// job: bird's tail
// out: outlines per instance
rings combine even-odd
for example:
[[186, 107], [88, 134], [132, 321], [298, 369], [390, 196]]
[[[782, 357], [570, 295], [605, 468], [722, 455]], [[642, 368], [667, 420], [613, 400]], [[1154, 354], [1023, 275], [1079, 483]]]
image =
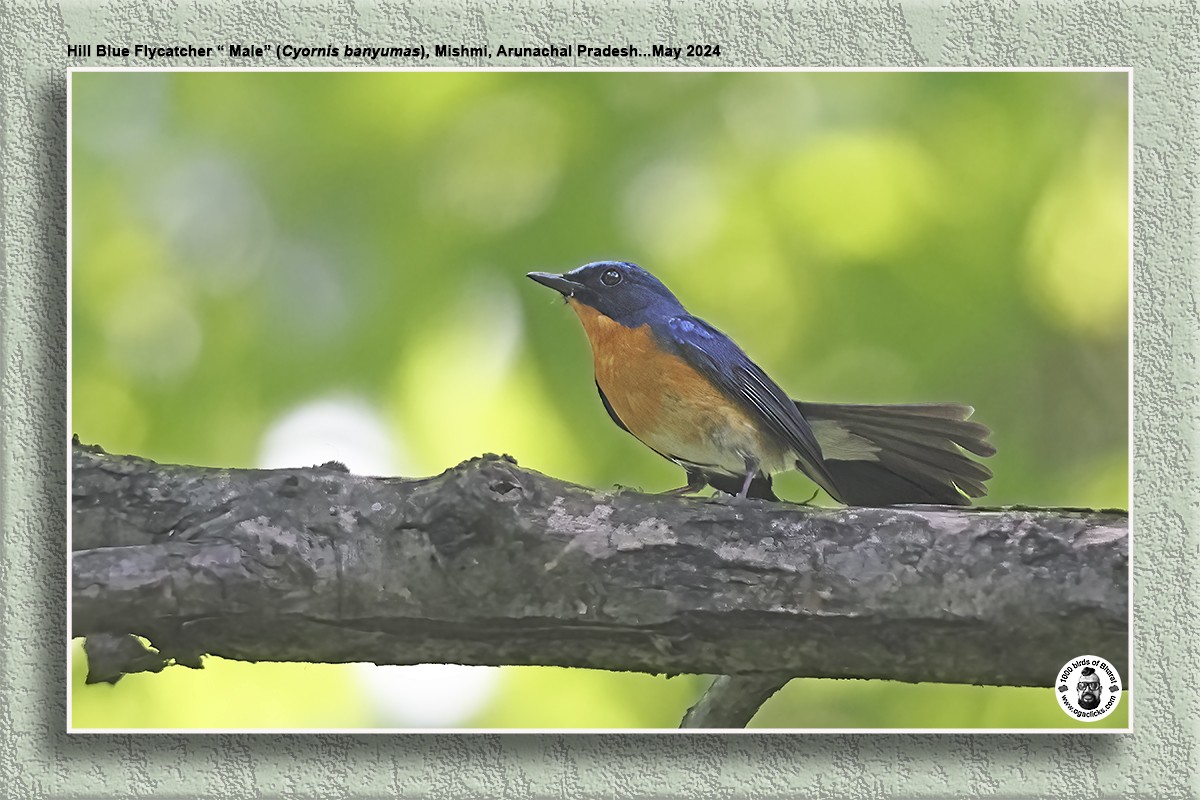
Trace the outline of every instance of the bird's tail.
[[974, 409], [960, 404], [868, 405], [795, 402], [799, 410], [811, 424], [839, 496], [835, 498], [848, 505], [879, 506], [912, 503], [963, 505], [988, 493], [983, 483], [993, 476], [990, 470], [966, 454], [987, 457], [997, 452], [987, 439], [991, 431], [983, 424], [968, 420]]

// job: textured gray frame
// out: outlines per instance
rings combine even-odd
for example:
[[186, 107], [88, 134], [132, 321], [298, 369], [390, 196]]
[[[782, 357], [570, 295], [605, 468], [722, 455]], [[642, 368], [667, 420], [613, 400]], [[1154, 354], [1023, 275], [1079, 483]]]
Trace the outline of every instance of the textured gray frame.
[[[0, 264], [0, 328], [4, 370], [0, 377], [3, 537], [0, 542], [0, 783], [16, 797], [326, 797], [423, 796], [446, 798], [510, 795], [544, 797], [788, 797], [1097, 796], [1192, 797], [1197, 791], [1197, 735], [1200, 713], [1189, 679], [1197, 668], [1196, 518], [1200, 503], [1197, 444], [1200, 409], [1197, 198], [1200, 161], [1194, 138], [1200, 126], [1200, 22], [1194, 2], [1000, 4], [990, 8], [969, 2], [831, 3], [799, 7], [780, 2], [639, 3], [580, 0], [548, 9], [523, 0], [500, 6], [470, 0], [442, 10], [431, 0], [417, 4], [318, 0], [289, 15], [287, 4], [205, 0], [182, 5], [46, 6], [27, 0], [0, 0]], [[63, 661], [65, 477], [65, 67], [100, 62], [67, 60], [67, 43], [215, 44], [222, 41], [401, 44], [464, 38], [500, 43], [710, 41], [719, 36], [725, 66], [1132, 66], [1135, 70], [1134, 360], [1135, 502], [1135, 734], [1124, 736], [689, 736], [452, 736], [394, 739], [368, 736], [67, 736]]]

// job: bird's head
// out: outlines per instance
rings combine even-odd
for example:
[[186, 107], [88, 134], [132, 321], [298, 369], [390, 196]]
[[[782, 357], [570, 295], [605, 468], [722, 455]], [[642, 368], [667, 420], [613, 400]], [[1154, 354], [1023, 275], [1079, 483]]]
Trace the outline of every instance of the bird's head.
[[527, 277], [562, 294], [567, 301], [579, 310], [578, 306], [585, 306], [628, 327], [639, 327], [651, 321], [657, 315], [675, 315], [686, 313], [678, 300], [664, 284], [651, 274], [633, 263], [614, 261], [602, 261], [587, 264], [563, 274], [536, 272], [528, 273]]

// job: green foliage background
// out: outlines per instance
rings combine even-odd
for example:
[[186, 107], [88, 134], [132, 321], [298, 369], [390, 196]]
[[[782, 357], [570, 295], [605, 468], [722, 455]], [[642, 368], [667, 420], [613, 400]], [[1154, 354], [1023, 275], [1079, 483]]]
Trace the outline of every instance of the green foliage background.
[[[1128, 108], [1124, 73], [643, 73], [505, 72], [179, 73], [75, 73], [71, 80], [72, 429], [86, 442], [159, 460], [234, 467], [259, 465], [269, 429], [292, 410], [333, 398], [379, 421], [388, 464], [399, 474], [431, 474], [482, 452], [510, 452], [526, 467], [588, 485], [670, 489], [683, 475], [610, 424], [594, 391], [588, 345], [570, 310], [522, 275], [609, 257], [635, 261], [657, 273], [692, 311], [725, 330], [797, 398], [851, 402], [963, 401], [995, 432], [990, 504], [1126, 507], [1128, 494]], [[244, 665], [210, 658], [207, 669], [128, 677], [116, 686], [84, 687], [84, 658], [73, 649], [73, 724], [78, 727], [363, 727], [405, 724], [381, 709], [350, 665]], [[754, 725], [794, 727], [1066, 727], [1050, 690], [798, 680], [765, 706]], [[672, 727], [705, 683], [698, 675], [673, 678], [544, 668], [505, 668], [489, 701], [461, 724], [494, 727]], [[803, 500], [809, 485], [799, 475], [780, 483], [782, 495]], [[1126, 726], [1128, 699], [1104, 724]]]

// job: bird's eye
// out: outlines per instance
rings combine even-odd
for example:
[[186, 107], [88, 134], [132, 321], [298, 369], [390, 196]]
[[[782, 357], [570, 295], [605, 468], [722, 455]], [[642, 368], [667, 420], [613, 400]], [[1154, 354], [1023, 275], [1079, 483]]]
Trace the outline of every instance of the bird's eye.
[[616, 269], [607, 269], [601, 276], [601, 280], [604, 285], [612, 287], [620, 283], [623, 277], [621, 272]]

